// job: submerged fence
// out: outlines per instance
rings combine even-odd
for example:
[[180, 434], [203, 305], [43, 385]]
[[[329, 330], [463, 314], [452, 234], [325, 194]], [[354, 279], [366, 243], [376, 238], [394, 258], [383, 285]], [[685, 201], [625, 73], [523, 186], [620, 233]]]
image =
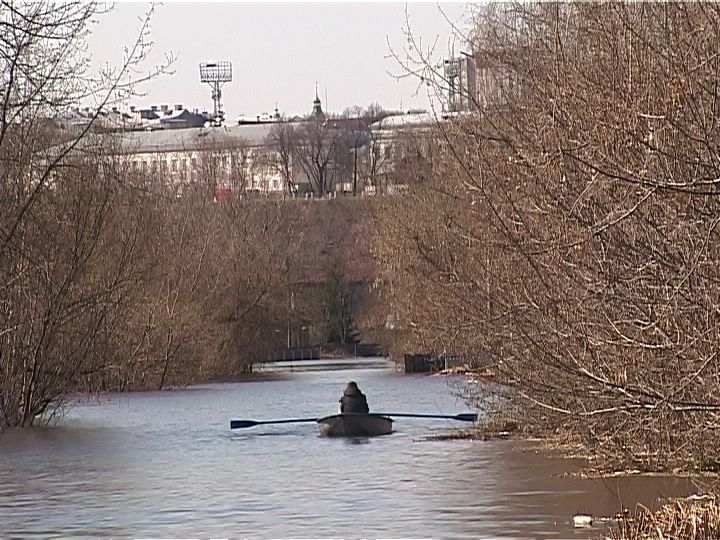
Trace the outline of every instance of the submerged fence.
[[350, 357], [367, 357], [384, 356], [383, 352], [377, 344], [357, 343], [358, 344], [289, 347], [278, 348], [271, 351], [266, 361], [271, 362], [282, 361], [315, 360], [323, 358]]

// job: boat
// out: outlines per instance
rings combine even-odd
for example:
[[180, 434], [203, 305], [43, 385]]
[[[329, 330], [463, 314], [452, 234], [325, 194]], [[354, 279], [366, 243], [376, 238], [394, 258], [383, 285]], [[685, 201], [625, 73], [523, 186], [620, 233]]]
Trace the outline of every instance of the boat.
[[390, 434], [392, 431], [392, 419], [386, 416], [370, 414], [352, 413], [344, 413], [321, 418], [317, 420], [321, 434], [325, 436], [350, 437], [359, 436], [377, 436]]

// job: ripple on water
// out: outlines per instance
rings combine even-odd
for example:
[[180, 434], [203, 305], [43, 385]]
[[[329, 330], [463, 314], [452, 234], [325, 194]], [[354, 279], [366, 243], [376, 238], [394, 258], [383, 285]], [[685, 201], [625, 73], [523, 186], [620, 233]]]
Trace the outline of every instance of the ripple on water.
[[[108, 395], [93, 403], [78, 405], [56, 428], [7, 433], [0, 437], [0, 538], [100, 537], [351, 538], [578, 538], [569, 521], [577, 510], [599, 515], [615, 513], [618, 500], [602, 483], [557, 477], [571, 465], [523, 450], [513, 443], [423, 440], [428, 433], [446, 429], [452, 424], [441, 420], [396, 419], [394, 435], [354, 440], [319, 438], [316, 424], [265, 425], [243, 430], [229, 430], [230, 418], [264, 419], [320, 416], [335, 411], [340, 392], [348, 380], [356, 380], [368, 396], [373, 410], [454, 414], [466, 411], [442, 377], [400, 376], [382, 369], [301, 373], [284, 380], [205, 386], [179, 391]], [[688, 483], [655, 480], [642, 484], [610, 485], [621, 492], [626, 505], [639, 500], [649, 504], [657, 494], [684, 494]]]

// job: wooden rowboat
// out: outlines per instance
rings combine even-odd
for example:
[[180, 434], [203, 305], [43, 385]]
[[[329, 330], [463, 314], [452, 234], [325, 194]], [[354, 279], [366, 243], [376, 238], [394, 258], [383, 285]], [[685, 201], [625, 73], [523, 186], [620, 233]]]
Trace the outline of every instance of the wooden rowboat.
[[317, 422], [322, 434], [328, 436], [374, 436], [390, 434], [392, 430], [392, 416], [415, 418], [436, 418], [472, 422], [477, 421], [477, 413], [463, 413], [455, 415], [422, 414], [408, 413], [373, 413], [368, 414], [346, 413], [320, 418], [297, 418], [259, 421], [253, 420], [231, 420], [230, 429], [248, 428], [260, 425], [273, 424], [304, 423]]
[[388, 417], [380, 415], [351, 413], [344, 413], [325, 417], [317, 420], [322, 435], [329, 436], [349, 437], [358, 436], [376, 436], [390, 434], [392, 431], [392, 419]]

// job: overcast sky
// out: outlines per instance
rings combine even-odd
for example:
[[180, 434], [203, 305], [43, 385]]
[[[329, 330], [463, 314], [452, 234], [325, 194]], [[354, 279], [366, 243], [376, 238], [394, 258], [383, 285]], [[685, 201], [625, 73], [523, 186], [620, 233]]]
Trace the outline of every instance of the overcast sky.
[[[401, 73], [397, 62], [389, 57], [389, 45], [406, 57], [407, 40], [403, 32], [406, 6], [411, 27], [424, 45], [437, 41], [438, 58], [447, 54], [452, 42], [452, 28], [445, 18], [466, 29], [469, 10], [466, 4], [452, 3], [433, 4], [371, 3], [330, 4], [326, 3], [185, 3], [167, 2], [157, 7], [151, 27], [154, 48], [147, 67], [160, 62], [167, 52], [175, 56], [174, 73], [147, 84], [142, 88], [146, 94], [129, 104], [141, 105], [181, 103], [190, 109], [212, 110], [211, 90], [199, 81], [199, 62], [228, 59], [233, 64], [233, 81], [223, 86], [223, 106], [230, 120], [243, 113], [249, 116], [273, 111], [276, 101], [281, 112], [289, 115], [310, 113], [316, 80], [324, 108], [336, 113], [353, 104], [365, 106], [374, 101], [388, 108], [428, 107], [427, 91], [423, 89], [416, 96], [417, 81], [408, 79], [399, 81], [387, 72]], [[148, 9], [148, 3], [116, 4], [113, 11], [100, 19], [90, 39], [94, 68], [106, 63], [117, 65], [122, 57], [123, 46], [131, 44], [139, 26], [138, 17]]]

